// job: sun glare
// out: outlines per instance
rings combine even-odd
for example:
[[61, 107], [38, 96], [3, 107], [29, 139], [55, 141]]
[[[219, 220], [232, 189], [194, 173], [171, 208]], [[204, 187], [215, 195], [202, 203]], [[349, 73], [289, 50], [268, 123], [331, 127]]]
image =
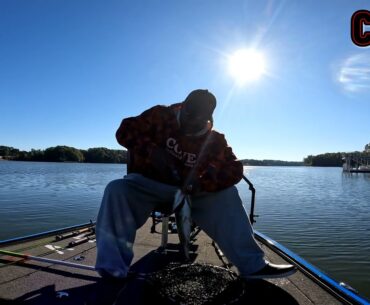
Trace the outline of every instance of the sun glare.
[[246, 83], [258, 80], [265, 72], [265, 60], [263, 54], [253, 49], [239, 49], [228, 58], [228, 68], [230, 75], [234, 78], [236, 82], [240, 85], [246, 84]]

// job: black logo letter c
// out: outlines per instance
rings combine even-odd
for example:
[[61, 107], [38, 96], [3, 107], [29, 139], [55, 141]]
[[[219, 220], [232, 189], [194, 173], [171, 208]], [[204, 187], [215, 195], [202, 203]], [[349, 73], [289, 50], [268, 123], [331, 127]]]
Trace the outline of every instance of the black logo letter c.
[[370, 11], [364, 10], [360, 10], [355, 12], [352, 16], [351, 21], [351, 38], [354, 44], [361, 47], [369, 46], [370, 44], [370, 32], [368, 31], [364, 31], [364, 25], [370, 25]]

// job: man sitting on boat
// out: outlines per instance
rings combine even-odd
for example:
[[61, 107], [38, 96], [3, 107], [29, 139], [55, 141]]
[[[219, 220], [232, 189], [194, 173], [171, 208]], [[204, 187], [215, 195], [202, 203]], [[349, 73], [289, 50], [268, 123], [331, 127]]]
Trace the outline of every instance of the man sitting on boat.
[[295, 267], [291, 265], [276, 265], [266, 261], [262, 250], [254, 239], [252, 228], [235, 185], [242, 179], [243, 167], [227, 144], [224, 135], [212, 129], [213, 125], [212, 115], [216, 105], [216, 98], [207, 90], [198, 89], [191, 92], [183, 102], [167, 106], [155, 106], [145, 111], [141, 115], [124, 119], [116, 133], [117, 141], [133, 153], [133, 157], [130, 173], [123, 178], [110, 182], [105, 190], [96, 224], [97, 250], [96, 270], [104, 277], [126, 278], [133, 256], [133, 247], [136, 231], [147, 221], [152, 211], [160, 206], [172, 206], [175, 195], [179, 188], [192, 198], [191, 215], [196, 224], [214, 240], [226, 256], [238, 269], [242, 277], [252, 279], [285, 277], [295, 272]]

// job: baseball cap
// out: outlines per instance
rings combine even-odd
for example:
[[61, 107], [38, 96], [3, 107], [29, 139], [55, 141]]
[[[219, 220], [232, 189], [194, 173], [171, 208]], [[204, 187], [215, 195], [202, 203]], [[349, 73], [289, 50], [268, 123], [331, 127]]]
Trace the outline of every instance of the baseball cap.
[[183, 102], [186, 112], [188, 116], [192, 116], [203, 115], [208, 118], [212, 120], [212, 115], [214, 110], [216, 106], [216, 98], [212, 93], [205, 89], [196, 89], [189, 94]]

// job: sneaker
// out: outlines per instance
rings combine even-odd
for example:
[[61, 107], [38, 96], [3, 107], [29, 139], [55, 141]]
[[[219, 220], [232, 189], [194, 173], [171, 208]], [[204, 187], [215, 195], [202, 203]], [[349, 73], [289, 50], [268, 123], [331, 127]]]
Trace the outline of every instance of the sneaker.
[[295, 266], [287, 264], [285, 265], [279, 265], [273, 264], [268, 262], [265, 267], [251, 274], [244, 276], [245, 279], [256, 279], [281, 278], [289, 276], [293, 274], [298, 270]]

